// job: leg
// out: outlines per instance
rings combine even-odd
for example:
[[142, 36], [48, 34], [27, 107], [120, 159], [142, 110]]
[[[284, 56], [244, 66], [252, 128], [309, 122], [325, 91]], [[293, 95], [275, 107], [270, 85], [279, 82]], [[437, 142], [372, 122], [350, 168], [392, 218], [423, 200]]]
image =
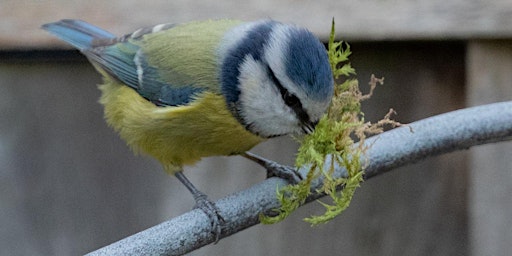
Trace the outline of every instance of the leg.
[[214, 203], [208, 200], [207, 196], [196, 188], [185, 176], [182, 171], [180, 171], [175, 173], [175, 175], [182, 184], [190, 191], [193, 196], [196, 203], [195, 207], [200, 209], [207, 215], [210, 220], [215, 233], [216, 238], [215, 239], [215, 243], [217, 243], [219, 239], [221, 234], [221, 230], [224, 220], [220, 214], [218, 209]]
[[293, 184], [297, 184], [303, 179], [301, 175], [296, 170], [284, 165], [279, 164], [273, 161], [266, 159], [254, 154], [249, 152], [245, 152], [240, 155], [244, 157], [255, 162], [263, 167], [267, 170], [267, 178], [272, 177], [277, 177], [282, 178]]

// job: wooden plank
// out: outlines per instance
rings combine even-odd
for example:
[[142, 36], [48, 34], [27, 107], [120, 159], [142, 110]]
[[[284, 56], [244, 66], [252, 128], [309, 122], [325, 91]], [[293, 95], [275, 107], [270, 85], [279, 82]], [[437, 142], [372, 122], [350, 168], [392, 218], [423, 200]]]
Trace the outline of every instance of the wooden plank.
[[163, 0], [147, 1], [78, 1], [56, 0], [51, 1], [9, 0], [0, 2], [0, 49], [56, 47], [57, 41], [39, 29], [41, 24], [64, 18], [76, 18], [86, 20], [119, 34], [128, 33], [141, 26], [170, 22], [183, 22], [193, 20], [214, 18], [236, 18], [246, 20], [269, 18], [298, 24], [307, 27], [325, 39], [330, 31], [330, 23], [333, 16], [337, 21], [338, 34], [349, 40], [389, 40], [434, 39], [499, 38], [512, 38], [512, 0], [475, 1], [455, 0], [410, 1], [406, 0], [385, 1], [373, 0], [360, 1], [340, 0], [316, 1], [296, 1], [292, 0], [274, 1], [191, 1], [183, 0], [167, 1]]
[[[512, 205], [510, 195], [512, 195], [512, 163], [510, 159], [512, 155], [512, 142], [493, 144], [470, 149], [469, 166], [470, 176], [468, 199], [469, 203], [469, 221], [471, 249], [472, 255], [509, 255], [512, 250]], [[467, 53], [467, 96], [469, 105], [479, 105], [494, 102], [512, 100], [512, 45], [512, 41], [476, 41], [469, 43]]]

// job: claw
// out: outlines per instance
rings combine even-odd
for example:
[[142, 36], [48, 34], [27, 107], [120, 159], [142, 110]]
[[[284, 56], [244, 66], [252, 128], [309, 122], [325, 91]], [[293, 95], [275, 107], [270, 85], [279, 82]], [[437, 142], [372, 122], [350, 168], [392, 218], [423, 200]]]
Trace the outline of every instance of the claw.
[[302, 182], [303, 178], [300, 173], [293, 169], [287, 166], [281, 165], [274, 162], [271, 162], [275, 164], [276, 165], [270, 165], [270, 167], [266, 167], [267, 171], [267, 178], [274, 177], [278, 177], [286, 180], [292, 184], [298, 184], [301, 180]]
[[195, 197], [196, 202], [195, 209], [199, 209], [203, 211], [208, 217], [210, 221], [212, 227], [212, 231], [215, 235], [215, 239], [214, 244], [218, 243], [222, 231], [222, 227], [225, 223], [225, 221], [221, 215], [219, 210], [216, 205], [212, 201], [208, 200], [206, 195], [201, 193], [198, 197]]
[[174, 174], [185, 186], [192, 194], [196, 202], [194, 209], [200, 209], [206, 214], [209, 219], [211, 223], [212, 228], [212, 232], [215, 236], [214, 245], [219, 241], [222, 231], [222, 227], [225, 223], [225, 221], [220, 214], [220, 212], [215, 203], [209, 200], [205, 194], [198, 190], [193, 185], [184, 175], [181, 171]]
[[279, 164], [279, 163], [266, 159], [254, 154], [249, 152], [244, 152], [246, 153], [240, 154], [250, 160], [254, 161], [263, 167], [267, 170], [267, 178], [274, 177], [278, 177], [286, 180], [292, 184], [297, 184], [304, 179], [303, 178], [300, 173], [296, 170], [288, 166]]

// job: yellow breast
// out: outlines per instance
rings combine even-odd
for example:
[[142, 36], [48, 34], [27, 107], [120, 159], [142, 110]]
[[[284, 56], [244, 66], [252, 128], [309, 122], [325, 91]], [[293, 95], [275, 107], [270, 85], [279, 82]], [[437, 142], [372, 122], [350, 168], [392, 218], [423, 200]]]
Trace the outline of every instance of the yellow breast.
[[162, 163], [167, 172], [173, 173], [180, 170], [182, 166], [195, 163], [202, 157], [220, 155], [230, 155], [245, 152], [265, 139], [249, 132], [235, 119], [227, 108], [224, 98], [220, 95], [208, 92], [200, 94], [193, 102], [186, 106], [170, 107], [158, 107], [143, 98], [131, 88], [113, 81], [107, 78], [105, 83], [98, 88], [103, 92], [99, 102], [105, 106], [104, 112], [107, 123], [114, 128], [134, 151], [146, 153], [154, 157]]

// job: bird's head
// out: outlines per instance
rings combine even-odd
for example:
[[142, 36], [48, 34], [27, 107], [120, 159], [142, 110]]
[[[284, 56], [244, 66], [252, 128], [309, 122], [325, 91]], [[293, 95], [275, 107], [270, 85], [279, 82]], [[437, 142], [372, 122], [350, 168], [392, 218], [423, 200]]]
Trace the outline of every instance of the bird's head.
[[306, 29], [273, 21], [260, 21], [242, 25], [232, 30], [225, 36], [223, 44], [219, 52], [222, 59], [220, 74], [223, 94], [226, 98], [228, 104], [240, 122], [250, 131], [263, 137], [273, 137], [293, 133], [298, 134], [312, 132], [316, 124], [327, 108], [333, 95], [333, 77], [325, 47], [313, 34]]

